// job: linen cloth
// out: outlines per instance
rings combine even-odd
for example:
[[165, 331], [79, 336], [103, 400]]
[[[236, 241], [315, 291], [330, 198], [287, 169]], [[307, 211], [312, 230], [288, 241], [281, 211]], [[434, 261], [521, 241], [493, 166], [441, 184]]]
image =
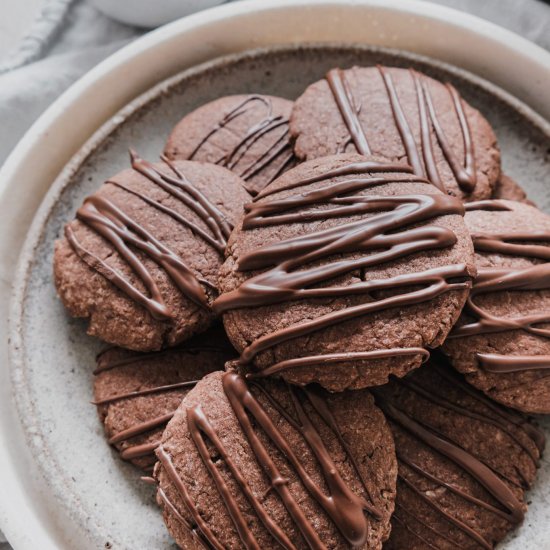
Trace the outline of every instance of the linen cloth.
[[[57, 0], [58, 4], [47, 12], [47, 21], [35, 24], [17, 52], [0, 63], [0, 87], [0, 166], [18, 141], [37, 118], [63, 91], [100, 61], [146, 31], [112, 21], [98, 11], [86, 0]], [[437, 3], [474, 14], [511, 30], [545, 48], [550, 50], [550, 5], [540, 0], [431, 0]], [[0, 531], [0, 550], [11, 550], [10, 546]]]

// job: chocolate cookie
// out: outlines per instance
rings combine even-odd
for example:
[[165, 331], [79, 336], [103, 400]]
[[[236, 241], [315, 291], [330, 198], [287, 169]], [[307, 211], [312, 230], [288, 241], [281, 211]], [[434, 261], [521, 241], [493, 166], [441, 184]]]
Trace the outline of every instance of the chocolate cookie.
[[196, 162], [182, 161], [151, 164], [132, 154], [132, 169], [125, 170], [107, 181], [95, 194], [87, 198], [77, 212], [75, 220], [66, 225], [64, 238], [56, 242], [54, 260], [55, 283], [62, 301], [73, 316], [89, 318], [89, 333], [113, 344], [139, 351], [149, 351], [176, 344], [207, 328], [215, 318], [210, 306], [217, 295], [217, 276], [232, 225], [241, 214], [243, 204], [250, 199], [239, 177], [222, 167]]
[[379, 66], [365, 68], [355, 67], [349, 70], [333, 69], [327, 73], [326, 78], [311, 85], [295, 102], [290, 122], [290, 132], [295, 141], [295, 154], [299, 159], [306, 160], [344, 152], [357, 152], [364, 155], [381, 155], [393, 161], [403, 161], [412, 166], [416, 175], [430, 179], [439, 188], [468, 201], [490, 198], [500, 172], [500, 155], [494, 132], [484, 117], [463, 100], [455, 88], [449, 84], [443, 84], [412, 69], [389, 68]]
[[95, 401], [110, 444], [115, 446], [123, 458], [144, 469], [150, 469], [156, 461], [154, 451], [168, 422], [189, 390], [206, 374], [223, 369], [225, 362], [235, 355], [222, 329], [213, 329], [175, 348], [149, 353], [139, 353], [117, 348], [110, 348], [98, 355], [94, 391]]
[[301, 389], [273, 380], [247, 383], [243, 377], [231, 370], [225, 373], [214, 373], [204, 378], [187, 396], [170, 422], [156, 451], [159, 462], [154, 470], [159, 486], [157, 497], [170, 532], [181, 548], [231, 548], [270, 549], [274, 548], [379, 549], [389, 534], [389, 524], [395, 497], [396, 462], [392, 438], [383, 416], [367, 391], [329, 394], [317, 387]]
[[517, 201], [536, 206], [534, 202], [527, 198], [527, 195], [524, 189], [514, 180], [508, 176], [501, 173], [501, 174], [492, 195], [492, 199], [501, 199]]
[[519, 202], [495, 200], [469, 204], [465, 219], [474, 241], [478, 274], [464, 312], [444, 346], [444, 351], [451, 357], [453, 366], [466, 375], [468, 381], [497, 401], [526, 412], [550, 414], [550, 217], [534, 207]]
[[384, 384], [391, 373], [401, 376], [419, 365], [427, 353], [424, 348], [440, 345], [457, 318], [467, 296], [474, 271], [472, 244], [463, 220], [463, 205], [459, 199], [446, 195], [405, 166], [348, 154], [310, 161], [294, 168], [267, 187], [246, 209], [246, 215], [235, 228], [227, 249], [228, 257], [220, 272], [220, 288], [223, 293], [214, 304], [214, 311], [222, 312], [227, 333], [234, 346], [242, 353], [241, 361], [255, 376], [278, 375], [298, 385], [316, 382], [333, 391]]
[[524, 417], [496, 404], [471, 387], [440, 358], [436, 358], [404, 379], [394, 379], [387, 386], [375, 389], [376, 401], [387, 417], [394, 435], [398, 464], [397, 497], [390, 538], [384, 548], [399, 550], [423, 550], [490, 549], [522, 521], [527, 508], [524, 492], [533, 482], [544, 445], [544, 435]]
[[253, 195], [257, 193], [286, 170], [294, 165], [295, 161], [289, 138], [288, 124], [293, 103], [283, 98], [256, 94], [229, 96], [207, 103], [184, 117], [174, 128], [165, 147], [165, 154], [172, 159], [185, 159], [209, 162], [225, 166], [236, 173], [245, 180], [248, 191]]

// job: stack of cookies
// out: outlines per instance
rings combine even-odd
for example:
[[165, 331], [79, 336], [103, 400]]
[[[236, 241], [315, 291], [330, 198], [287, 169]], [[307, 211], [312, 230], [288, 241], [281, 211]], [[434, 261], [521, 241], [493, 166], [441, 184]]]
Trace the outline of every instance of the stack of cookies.
[[296, 101], [262, 95], [225, 96], [186, 115], [173, 129], [158, 163], [145, 160], [131, 149], [129, 168], [111, 178], [83, 203], [55, 247], [54, 268], [57, 291], [71, 315], [89, 319], [89, 333], [112, 345], [97, 358], [94, 399], [110, 444], [145, 473], [143, 479], [156, 485], [156, 497], [168, 529], [180, 548], [237, 549], [491, 549], [522, 521], [527, 508], [525, 493], [534, 481], [545, 440], [527, 413], [550, 413], [550, 218], [530, 203], [519, 185], [501, 173], [499, 148], [491, 125], [454, 88], [411, 69], [379, 67], [332, 69], [323, 80], [311, 84]]

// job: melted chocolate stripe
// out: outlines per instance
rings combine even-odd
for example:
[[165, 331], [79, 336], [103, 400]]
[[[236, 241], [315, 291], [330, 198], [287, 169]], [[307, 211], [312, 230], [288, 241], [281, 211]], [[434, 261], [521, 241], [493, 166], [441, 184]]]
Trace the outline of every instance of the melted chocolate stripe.
[[467, 302], [467, 313], [477, 318], [477, 322], [470, 323], [454, 328], [450, 336], [452, 338], [480, 334], [486, 334], [520, 329], [539, 336], [550, 337], [550, 329], [539, 328], [533, 325], [550, 322], [550, 313], [540, 313], [526, 314], [514, 317], [505, 317], [492, 314], [476, 304], [475, 297], [493, 292], [510, 291], [543, 290], [550, 289], [550, 263], [520, 269], [480, 269]]
[[[100, 258], [84, 248], [78, 240], [72, 228], [67, 226], [65, 230], [66, 238], [77, 255], [89, 266], [115, 285], [121, 291], [148, 310], [156, 320], [172, 320], [173, 316], [166, 306], [155, 280], [144, 264], [132, 250], [130, 245], [145, 254], [168, 274], [182, 294], [201, 307], [208, 308], [207, 297], [201, 285], [213, 287], [211, 283], [196, 276], [178, 256], [165, 246], [143, 227], [106, 198], [96, 195], [87, 198], [77, 213], [77, 218], [109, 242], [126, 262], [144, 285], [151, 297], [147, 296], [127, 280], [123, 275]], [[167, 175], [157, 170], [154, 166], [139, 158], [135, 152], [130, 151], [132, 168], [188, 207], [205, 223], [213, 236], [172, 209], [138, 191], [113, 181], [108, 182], [135, 196], [187, 227], [221, 254], [226, 246], [226, 240], [232, 228], [219, 209], [198, 190], [191, 185], [173, 163], [163, 158], [175, 176]]]
[[423, 363], [429, 358], [429, 352], [422, 348], [391, 348], [389, 349], [375, 350], [364, 352], [352, 352], [317, 355], [286, 360], [276, 363], [269, 367], [255, 373], [249, 373], [245, 376], [251, 379], [267, 377], [285, 370], [307, 366], [322, 366], [337, 363], [350, 362], [355, 362], [359, 360], [391, 358], [390, 357], [413, 355], [419, 355], [423, 357]]
[[222, 545], [204, 520], [191, 499], [183, 481], [180, 477], [173, 463], [171, 457], [161, 444], [156, 451], [157, 456], [161, 464], [169, 478], [176, 488], [178, 493], [205, 540], [216, 550], [225, 550], [224, 546]]
[[378, 68], [384, 83], [391, 107], [395, 122], [397, 128], [409, 162], [413, 168], [416, 175], [423, 176], [424, 172], [415, 140], [402, 108], [391, 74], [379, 65]]
[[[152, 298], [148, 297], [127, 281], [119, 271], [111, 267], [103, 260], [88, 250], [80, 243], [71, 227], [67, 225], [64, 232], [67, 240], [74, 251], [82, 261], [86, 263], [90, 268], [96, 271], [128, 296], [148, 310], [153, 317], [158, 320], [170, 320], [172, 317], [170, 312], [164, 303], [156, 284], [148, 275], [146, 280], [149, 286]], [[141, 262], [135, 266], [145, 275], [143, 266]]]
[[[273, 144], [267, 151], [268, 154], [272, 152], [288, 134], [288, 125], [289, 121], [281, 116], [272, 117], [272, 118], [264, 124], [260, 124], [250, 129], [250, 134], [245, 137], [225, 158], [225, 164], [229, 169], [233, 170], [246, 153], [259, 139], [270, 132], [282, 127], [286, 126], [287, 128], [283, 130], [282, 136], [276, 140]], [[241, 174], [255, 167], [260, 163], [260, 159], [258, 158], [241, 172]], [[259, 158], [264, 158], [265, 152]]]
[[211, 246], [217, 250], [222, 256], [225, 249], [225, 243], [215, 239], [196, 224], [189, 221], [176, 211], [155, 200], [151, 199], [147, 196], [141, 193], [115, 181], [108, 180], [106, 183], [113, 185], [139, 198], [148, 204], [171, 217], [183, 225], [187, 227], [196, 235], [200, 237]]
[[414, 291], [369, 303], [353, 306], [324, 315], [313, 320], [290, 326], [286, 328], [259, 338], [243, 350], [240, 361], [245, 364], [251, 362], [256, 355], [276, 345], [287, 341], [345, 321], [363, 316], [368, 313], [381, 311], [396, 307], [401, 307], [425, 302], [451, 290], [462, 290], [468, 288], [468, 283], [447, 283], [447, 277], [467, 277], [467, 270], [465, 266], [452, 266], [430, 271], [439, 273], [439, 280], [431, 284], [425, 289]]
[[[478, 320], [454, 328], [449, 338], [455, 338], [508, 331], [519, 330], [541, 337], [550, 338], [550, 330], [536, 325], [550, 322], [550, 313], [529, 313], [512, 317], [491, 314], [475, 302], [476, 297], [496, 292], [513, 291], [537, 291], [550, 289], [550, 263], [544, 263], [521, 269], [515, 268], [480, 269], [466, 306], [466, 313]], [[503, 233], [476, 233], [472, 235], [476, 252], [506, 254], [534, 259], [550, 260], [550, 232], [541, 230]], [[543, 371], [550, 368], [550, 355], [503, 355], [496, 353], [478, 353], [476, 355], [480, 369], [493, 374], [509, 374], [539, 370]], [[491, 211], [512, 211], [504, 201], [493, 200], [474, 203], [467, 206], [468, 211], [482, 210]], [[534, 242], [546, 243], [546, 245], [532, 244]]]
[[421, 83], [420, 76], [415, 70], [409, 69], [414, 82], [417, 96], [417, 105], [419, 113], [421, 147], [424, 163], [429, 180], [442, 191], [445, 192], [445, 188], [441, 179], [435, 158], [431, 135], [431, 130], [430, 121], [428, 115], [424, 90]]
[[113, 245], [118, 252], [131, 267], [144, 283], [156, 301], [161, 302], [162, 298], [151, 274], [128, 245], [132, 245], [144, 253], [168, 274], [181, 292], [198, 305], [206, 307], [206, 296], [196, 276], [183, 262], [180, 258], [158, 240], [149, 232], [119, 209], [112, 201], [100, 196], [92, 196], [87, 198], [82, 206], [77, 212], [77, 218]]
[[109, 444], [115, 444], [132, 438], [136, 436], [141, 435], [158, 427], [168, 423], [168, 421], [174, 416], [174, 411], [163, 415], [140, 423], [118, 433], [109, 439]]
[[[429, 181], [413, 176], [413, 168], [404, 164], [379, 162], [366, 160], [346, 164], [322, 173], [289, 183], [283, 186], [269, 189], [265, 189], [254, 198], [253, 202], [256, 202], [266, 197], [280, 192], [302, 187], [323, 181], [339, 177], [361, 174], [392, 173], [393, 172], [411, 174], [411, 181], [423, 181], [426, 183], [430, 183]], [[383, 180], [379, 183], [385, 183]]]
[[485, 371], [493, 373], [509, 373], [530, 371], [537, 370], [546, 370], [550, 369], [550, 356], [546, 355], [537, 355], [533, 356], [523, 355], [516, 356], [512, 355], [488, 354], [484, 353], [477, 353], [476, 356], [478, 358], [480, 365]]
[[449, 489], [450, 491], [466, 500], [495, 514], [509, 521], [510, 517], [509, 514], [486, 502], [473, 496], [457, 487], [437, 477], [426, 471], [409, 459], [401, 454], [397, 452], [398, 460], [413, 470], [420, 475], [436, 483], [442, 487]]
[[403, 506], [396, 502], [396, 510], [403, 512], [408, 516], [412, 518], [437, 536], [449, 542], [454, 545], [457, 549], [464, 548], [459, 545], [452, 539], [445, 534], [440, 532], [424, 521], [415, 514], [411, 512]]
[[469, 125], [464, 111], [461, 97], [453, 86], [446, 84], [448, 90], [460, 125], [463, 140], [464, 152], [464, 167], [459, 163], [454, 154], [439, 120], [427, 83], [422, 78], [422, 85], [427, 106], [430, 117], [438, 142], [449, 165], [461, 189], [468, 193], [472, 192], [476, 184], [476, 179], [475, 157]]
[[203, 220], [215, 236], [225, 245], [233, 227], [226, 219], [225, 215], [200, 191], [192, 185], [174, 163], [165, 156], [161, 156], [161, 160], [170, 168], [175, 176], [171, 176], [156, 169], [154, 165], [138, 157], [135, 152], [131, 151], [132, 168], [173, 196], [177, 198]]
[[[407, 531], [413, 535], [416, 538], [433, 550], [441, 550], [435, 546], [417, 532], [411, 528], [409, 524], [404, 521], [395, 511], [392, 517], [392, 521], [395, 521], [403, 527]], [[419, 521], [422, 525], [426, 525], [429, 530], [435, 531], [435, 530], [420, 520], [415, 516], [415, 520]], [[403, 510], [403, 508], [400, 509]]]
[[426, 503], [440, 514], [451, 523], [461, 530], [480, 545], [487, 550], [492, 550], [493, 546], [480, 534], [468, 525], [450, 514], [436, 502], [429, 497], [406, 478], [399, 474], [399, 479]]
[[199, 544], [201, 548], [204, 548], [208, 550], [215, 548], [213, 545], [209, 544], [200, 531], [197, 531], [195, 527], [182, 516], [174, 505], [167, 496], [165, 492], [159, 487], [157, 487], [157, 493], [166, 506], [169, 508], [174, 517], [181, 523], [190, 531], [195, 542]]
[[[322, 490], [309, 475], [285, 438], [278, 429], [258, 400], [254, 397], [243, 378], [234, 372], [227, 372], [223, 378], [224, 391], [259, 463], [273, 483], [282, 478], [267, 451], [255, 433], [247, 413], [251, 414], [255, 421], [293, 467], [305, 487], [332, 520], [343, 536], [352, 547], [359, 547], [367, 541], [368, 525], [363, 510], [371, 508], [365, 500], [357, 496], [347, 485], [340, 475], [320, 435], [291, 387], [289, 390], [298, 419], [290, 422], [297, 429], [309, 446], [317, 460], [329, 490], [329, 495], [324, 494]], [[312, 539], [309, 531], [311, 526], [300, 509], [294, 509], [295, 502], [287, 500], [289, 495], [282, 490], [287, 488], [285, 483], [276, 483], [275, 489], [308, 542]], [[318, 540], [316, 534], [313, 541]], [[288, 413], [283, 415], [288, 419]]]
[[508, 426], [503, 422], [481, 414], [471, 411], [466, 408], [447, 399], [441, 398], [423, 388], [411, 380], [405, 379], [399, 379], [395, 378], [396, 383], [421, 396], [436, 405], [456, 413], [493, 426], [497, 428], [504, 433], [526, 452], [536, 466], [538, 463], [538, 456], [510, 430]]
[[[399, 181], [425, 181], [415, 176], [391, 176], [392, 172], [400, 170], [400, 166], [369, 161], [364, 161], [342, 166], [323, 174], [292, 182], [283, 188], [265, 193], [245, 207], [244, 229], [307, 221], [311, 219], [340, 217], [354, 213], [373, 213], [371, 217], [342, 223], [334, 227], [294, 237], [260, 247], [242, 256], [238, 264], [238, 270], [265, 270], [244, 281], [238, 288], [219, 297], [212, 306], [216, 313], [242, 308], [262, 306], [308, 298], [327, 298], [365, 294], [372, 301], [323, 315], [316, 319], [287, 327], [258, 338], [242, 352], [241, 362], [250, 362], [258, 353], [283, 342], [373, 312], [420, 303], [450, 291], [468, 289], [470, 281], [450, 282], [454, 279], [469, 279], [466, 265], [453, 265], [381, 280], [363, 281], [345, 286], [327, 286], [322, 284], [350, 273], [404, 258], [416, 253], [450, 247], [456, 243], [456, 235], [449, 229], [435, 225], [417, 227], [421, 223], [445, 215], [461, 215], [464, 211], [460, 200], [443, 194], [388, 196], [349, 195], [379, 185]], [[338, 177], [351, 176], [355, 177], [282, 198], [269, 197], [274, 192], [297, 188]], [[402, 294], [379, 299], [373, 297], [373, 291], [402, 288]], [[303, 208], [332, 204], [334, 208], [309, 211]], [[391, 174], [385, 177], [361, 177], [357, 174]], [[342, 255], [364, 253], [350, 259]]]
[[518, 500], [514, 494], [495, 472], [475, 457], [457, 445], [434, 434], [384, 398], [378, 391], [374, 390], [377, 399], [377, 403], [390, 419], [412, 434], [418, 439], [462, 468], [481, 484], [510, 513], [510, 521], [514, 523], [521, 523], [524, 515], [522, 503]]
[[150, 443], [129, 447], [123, 450], [120, 455], [123, 460], [130, 460], [143, 457], [149, 455], [155, 451], [159, 446], [161, 442], [159, 441], [155, 441]]
[[[274, 162], [284, 150], [290, 149], [288, 142], [288, 130], [289, 120], [280, 115], [274, 117], [272, 103], [270, 99], [254, 95], [246, 98], [226, 114], [219, 123], [215, 125], [197, 145], [188, 158], [191, 160], [208, 141], [213, 136], [228, 125], [232, 121], [245, 114], [254, 102], [260, 102], [265, 106], [266, 110], [264, 117], [247, 129], [245, 134], [232, 150], [219, 159], [217, 163], [232, 170], [236, 169], [239, 163], [250, 149], [263, 137], [279, 128], [283, 129], [282, 134], [260, 155], [249, 164], [239, 171], [240, 175], [245, 181], [249, 180]], [[284, 162], [278, 171], [277, 175], [294, 156], [293, 151], [289, 160]]]
[[451, 385], [459, 385], [461, 389], [471, 397], [488, 408], [502, 419], [513, 424], [519, 429], [523, 431], [533, 442], [539, 451], [539, 457], [545, 446], [545, 434], [533, 424], [529, 422], [528, 418], [513, 410], [502, 406], [490, 399], [483, 393], [464, 381], [464, 379], [455, 370], [442, 368], [438, 363], [434, 363], [431, 367], [435, 366], [438, 369], [439, 375], [446, 379]]
[[513, 211], [510, 207], [505, 201], [497, 199], [489, 199], [483, 200], [470, 202], [465, 204], [465, 211], [469, 212], [478, 210], [504, 212], [502, 211]]
[[[334, 417], [323, 397], [322, 397], [320, 388], [312, 387], [301, 389], [316, 412], [335, 435], [346, 453], [356, 472], [362, 484], [365, 491], [372, 503], [373, 499], [368, 488], [367, 484], [362, 475], [357, 462], [347, 443], [346, 443]], [[280, 415], [284, 417], [295, 430], [303, 434], [305, 433], [303, 424], [298, 421], [281, 406], [263, 387], [256, 383], [254, 386], [270, 403], [277, 411]], [[373, 504], [363, 501], [364, 509], [370, 513], [375, 519], [381, 519], [381, 512]], [[296, 404], [301, 407], [298, 402], [295, 394], [296, 390], [291, 386], [287, 385], [288, 390], [292, 398], [296, 410]], [[309, 447], [315, 451], [309, 440], [307, 440]]]
[[[411, 75], [416, 93], [419, 112], [420, 133], [424, 163], [429, 176], [435, 186], [442, 187], [434, 156], [430, 133], [431, 125], [443, 154], [460, 188], [467, 193], [472, 192], [476, 184], [476, 168], [474, 147], [468, 120], [465, 113], [462, 98], [453, 86], [446, 84], [447, 89], [461, 130], [464, 152], [463, 165], [455, 156], [442, 127], [425, 77], [411, 70]], [[331, 92], [358, 153], [365, 155], [371, 154], [366, 135], [359, 119], [359, 111], [356, 107], [352, 91], [346, 80], [344, 71], [333, 68], [326, 76]], [[390, 71], [382, 66], [378, 66], [396, 126], [409, 162], [414, 168], [415, 173], [423, 175], [424, 171], [415, 138], [403, 111]]]
[[169, 348], [159, 351], [147, 353], [141, 353], [126, 357], [109, 361], [105, 359], [104, 354], [113, 349], [112, 347], [100, 352], [96, 358], [97, 363], [97, 367], [93, 373], [95, 376], [101, 372], [128, 365], [140, 362], [163, 357], [175, 354], [182, 353], [194, 355], [204, 351], [220, 352], [231, 351], [231, 348], [225, 349], [221, 347], [212, 345], [200, 345], [202, 346], [185, 347], [184, 349], [180, 347]]
[[291, 550], [296, 549], [282, 530], [271, 518], [254, 494], [244, 476], [226, 450], [218, 435], [200, 406], [196, 406], [187, 409], [187, 422], [191, 436], [200, 455], [217, 488], [219, 494], [232, 520], [242, 542], [247, 549], [260, 550], [260, 547], [248, 525], [248, 521], [241, 512], [237, 501], [232, 495], [226, 483], [211, 457], [205, 438], [211, 442], [228, 468], [264, 526], [281, 547]]
[[341, 69], [332, 69], [327, 73], [326, 78], [341, 115], [349, 131], [352, 140], [358, 153], [365, 155], [370, 155], [371, 151], [364, 131], [358, 117], [359, 109], [356, 104], [344, 73]]
[[193, 381], [189, 381], [170, 384], [139, 390], [118, 394], [96, 401], [92, 401], [92, 404], [99, 406], [111, 403], [117, 401], [140, 396], [148, 395], [161, 392], [190, 387], [194, 386], [198, 381], [194, 379]]

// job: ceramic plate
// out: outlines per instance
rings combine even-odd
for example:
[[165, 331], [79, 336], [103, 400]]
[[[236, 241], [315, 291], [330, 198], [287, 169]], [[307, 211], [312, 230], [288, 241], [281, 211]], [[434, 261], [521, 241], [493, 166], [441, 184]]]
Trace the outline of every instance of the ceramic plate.
[[[19, 413], [35, 463], [45, 477], [52, 501], [64, 508], [74, 527], [85, 534], [86, 543], [78, 547], [167, 548], [171, 544], [153, 500], [152, 490], [140, 481], [138, 472], [118, 459], [106, 443], [91, 400], [94, 358], [102, 343], [85, 335], [85, 322], [69, 319], [57, 298], [51, 276], [53, 243], [84, 197], [94, 191], [102, 181], [128, 166], [128, 147], [133, 146], [147, 159], [156, 159], [173, 124], [183, 115], [203, 103], [225, 94], [257, 92], [296, 98], [307, 84], [321, 78], [332, 66], [371, 65], [376, 63], [415, 67], [437, 78], [451, 80], [467, 100], [484, 112], [494, 127], [502, 147], [505, 171], [522, 182], [532, 197], [543, 207], [550, 207], [547, 154], [550, 147], [550, 136], [542, 123], [517, 102], [492, 86], [465, 73], [407, 54], [362, 47], [325, 45], [316, 47], [280, 48], [256, 51], [226, 58], [189, 70], [164, 83], [133, 103], [90, 142], [71, 164], [71, 171], [57, 181], [41, 209], [42, 219], [33, 226], [29, 240], [31, 253], [22, 260], [13, 307], [12, 358], [14, 386]], [[533, 503], [525, 524], [535, 526], [530, 532], [524, 528], [509, 548], [518, 548], [547, 522], [544, 500], [548, 493], [545, 483], [550, 472], [543, 469], [531, 499]]]
[[[0, 246], [3, 304], [13, 279], [10, 319], [10, 358], [0, 369], [0, 522], [16, 548], [169, 548], [171, 544], [155, 506], [151, 490], [140, 483], [138, 473], [115, 456], [106, 443], [91, 400], [91, 372], [99, 343], [85, 335], [85, 324], [68, 318], [56, 297], [51, 278], [52, 243], [84, 197], [97, 188], [104, 179], [128, 165], [127, 147], [132, 146], [149, 160], [155, 160], [171, 127], [182, 115], [210, 99], [230, 93], [262, 92], [293, 98], [333, 66], [381, 63], [414, 66], [436, 77], [451, 80], [471, 103], [483, 111], [495, 128], [502, 149], [505, 172], [521, 181], [541, 207], [550, 210], [548, 158], [550, 149], [550, 126], [526, 105], [495, 86], [461, 70], [409, 54], [343, 44], [275, 47], [246, 52], [195, 66], [151, 89], [113, 117], [113, 109], [182, 66], [181, 56], [186, 64], [257, 43], [290, 42], [319, 37], [320, 27], [313, 30], [303, 21], [328, 21], [328, 5], [347, 6], [329, 17], [334, 21], [351, 20], [345, 32], [330, 26], [325, 35], [343, 40], [345, 33], [359, 41], [361, 32], [350, 23], [358, 6], [363, 6], [364, 27], [373, 28], [373, 12], [384, 27], [405, 25], [411, 5], [420, 14], [423, 5], [408, 1], [401, 12], [394, 6], [400, 2], [385, 2], [397, 11], [385, 20], [380, 14], [388, 8], [371, 8], [375, 1], [348, 3], [301, 0], [301, 20], [287, 19], [294, 6], [271, 17], [272, 29], [287, 22], [284, 36], [271, 34], [266, 23], [262, 41], [250, 27], [252, 3], [238, 4], [177, 23], [153, 34], [111, 59], [74, 87], [34, 127], [5, 166], [0, 179]], [[466, 17], [479, 30], [464, 49], [489, 44], [472, 64], [494, 60], [492, 78], [539, 108], [544, 107], [545, 67], [550, 65], [544, 54], [506, 32], [499, 46], [499, 29]], [[544, 462], [524, 527], [505, 546], [510, 549], [548, 547], [546, 528], [550, 520], [550, 464]], [[446, 27], [448, 41], [458, 44], [469, 33], [435, 19], [431, 23], [431, 41], [437, 43]], [[73, 153], [77, 155], [67, 164], [48, 193], [30, 228], [16, 274], [13, 268], [21, 239], [45, 191]], [[226, 47], [236, 11], [250, 33], [238, 46]], [[503, 71], [494, 70], [506, 60], [523, 60], [508, 81]], [[216, 20], [227, 22], [219, 34], [204, 31], [206, 23]], [[423, 51], [423, 35], [415, 41], [409, 36], [399, 40]], [[532, 75], [532, 87], [522, 91], [522, 72]], [[196, 47], [192, 51], [174, 49], [174, 40]], [[267, 10], [277, 3], [265, 0], [261, 4]], [[193, 32], [202, 25], [202, 39]], [[434, 8], [434, 15], [442, 16], [440, 8]], [[441, 49], [442, 57], [455, 59]]]

